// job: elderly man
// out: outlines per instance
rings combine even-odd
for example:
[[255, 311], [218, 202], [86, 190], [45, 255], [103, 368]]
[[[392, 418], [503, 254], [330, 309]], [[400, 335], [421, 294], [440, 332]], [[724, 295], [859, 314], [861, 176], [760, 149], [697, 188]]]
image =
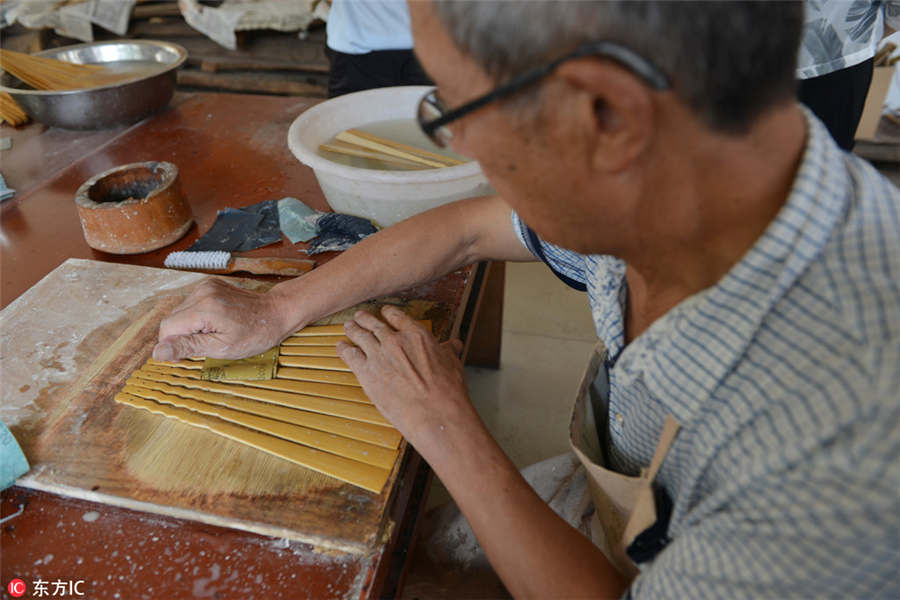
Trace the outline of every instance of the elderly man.
[[600, 343], [575, 404], [571, 442], [589, 480], [595, 509], [585, 536], [543, 503], [492, 439], [469, 402], [456, 344], [439, 345], [398, 310], [356, 315], [340, 352], [377, 406], [431, 464], [462, 510], [495, 570], [513, 595], [525, 597], [686, 597], [896, 597], [900, 592], [900, 229], [900, 193], [867, 164], [839, 150], [821, 123], [795, 102], [794, 67], [802, 20], [802, 5], [790, 3], [436, 2], [410, 5], [417, 53], [439, 90], [423, 99], [419, 117], [427, 133], [478, 160], [500, 195], [453, 203], [386, 229], [317, 270], [262, 295], [211, 282], [162, 324], [156, 358], [172, 359], [187, 355], [244, 356], [265, 350], [306, 323], [365, 299], [394, 292], [478, 260], [543, 260], [566, 281], [587, 290]]

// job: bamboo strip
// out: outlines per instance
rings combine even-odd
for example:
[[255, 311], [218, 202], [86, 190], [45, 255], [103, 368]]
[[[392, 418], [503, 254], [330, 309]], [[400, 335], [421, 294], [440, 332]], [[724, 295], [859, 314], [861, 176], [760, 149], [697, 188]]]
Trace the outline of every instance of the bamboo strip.
[[332, 370], [326, 370], [311, 368], [294, 368], [298, 365], [292, 364], [286, 364], [293, 362], [293, 357], [285, 357], [283, 360], [280, 356], [279, 361], [279, 366], [288, 368], [289, 370], [279, 368], [278, 377], [302, 381], [350, 386], [359, 388], [361, 385], [356, 376], [351, 372], [347, 372]]
[[372, 141], [349, 132], [348, 130], [337, 134], [334, 138], [338, 141], [354, 145], [425, 165], [434, 168], [441, 168], [449, 166], [447, 163], [425, 158], [416, 154], [396, 149], [382, 143]]
[[338, 358], [313, 356], [303, 356], [283, 355], [279, 355], [279, 365], [286, 367], [292, 367], [323, 370], [330, 371], [339, 371], [350, 372], [351, 370], [342, 359]]
[[344, 335], [318, 335], [316, 336], [292, 336], [287, 338], [282, 342], [281, 346], [336, 346], [337, 342], [350, 340]]
[[189, 425], [207, 429], [214, 433], [242, 443], [316, 471], [339, 479], [377, 494], [381, 492], [389, 476], [389, 471], [332, 454], [290, 442], [249, 429], [223, 420], [193, 412], [187, 409], [169, 406], [127, 394], [120, 393], [114, 398], [117, 402], [176, 419]]
[[390, 449], [398, 449], [401, 438], [399, 432], [389, 427], [315, 413], [265, 402], [237, 397], [232, 395], [174, 386], [158, 381], [136, 377], [129, 380], [129, 384], [152, 389], [169, 394], [227, 407], [253, 414], [359, 440]]
[[[289, 337], [306, 337], [317, 336], [336, 335], [340, 336], [344, 335], [344, 323], [308, 326], [294, 333]], [[427, 327], [430, 332], [432, 328], [432, 322], [426, 319], [417, 321]]]
[[[276, 374], [276, 378], [322, 383], [343, 385], [355, 387], [361, 387], [359, 381], [342, 360], [336, 358], [331, 360], [338, 361], [343, 368], [337, 369], [324, 369], [308, 366], [302, 358], [292, 357], [279, 357], [278, 364], [285, 367], [306, 367], [304, 368], [294, 368], [284, 374], [279, 370]], [[154, 366], [186, 369], [199, 372], [202, 368], [202, 364], [188, 361], [176, 363], [167, 363], [151, 359], [147, 361], [147, 366]], [[224, 383], [233, 383], [240, 384], [247, 380], [218, 380]]]
[[426, 169], [430, 167], [411, 161], [361, 147], [356, 145], [343, 142], [336, 141], [332, 143], [324, 143], [319, 145], [319, 150], [344, 155], [380, 161], [388, 165], [392, 165], [409, 169]]
[[278, 391], [249, 386], [223, 384], [219, 382], [204, 381], [196, 379], [184, 378], [141, 369], [135, 372], [132, 376], [195, 389], [223, 393], [299, 409], [381, 425], [390, 426], [390, 424], [373, 405], [325, 398], [310, 395]]
[[[278, 372], [278, 378], [303, 382], [302, 393], [329, 398], [364, 403], [371, 402], [360, 387], [330, 383], [318, 383], [308, 379], [308, 369], [300, 369], [289, 367], [279, 367]], [[242, 383], [252, 384], [252, 381]]]
[[[226, 382], [216, 382], [222, 384], [236, 386], [246, 386], [285, 392], [290, 393], [307, 394], [311, 388], [318, 392], [324, 391], [310, 382], [296, 380], [275, 378], [271, 380], [234, 380]], [[146, 364], [142, 369], [143, 371], [160, 373], [189, 379], [202, 380], [199, 370]], [[342, 400], [370, 405], [371, 401], [365, 394], [358, 393], [354, 394], [344, 394], [345, 398], [338, 398]], [[340, 388], [345, 388], [348, 386], [336, 386]], [[326, 387], [325, 392], [329, 391]], [[347, 391], [342, 389], [340, 391]]]
[[369, 141], [387, 146], [404, 152], [421, 156], [425, 158], [445, 163], [449, 166], [465, 164], [467, 162], [438, 153], [398, 142], [385, 138], [357, 129], [351, 129], [346, 132]]
[[296, 443], [315, 448], [367, 464], [386, 469], [392, 468], [398, 454], [396, 450], [390, 450], [361, 441], [293, 424], [243, 412], [234, 409], [152, 389], [135, 383], [126, 385], [121, 392], [129, 394], [220, 418], [239, 425]]
[[338, 358], [336, 347], [322, 346], [303, 346], [281, 345], [279, 355], [296, 356], [305, 356], [331, 358]]
[[303, 337], [329, 335], [344, 335], [344, 323], [339, 323], [337, 324], [308, 326], [295, 332], [291, 337]]
[[183, 359], [179, 361], [160, 361], [150, 358], [146, 362], [147, 365], [176, 368], [183, 368], [195, 370], [202, 370], [203, 364], [203, 360]]

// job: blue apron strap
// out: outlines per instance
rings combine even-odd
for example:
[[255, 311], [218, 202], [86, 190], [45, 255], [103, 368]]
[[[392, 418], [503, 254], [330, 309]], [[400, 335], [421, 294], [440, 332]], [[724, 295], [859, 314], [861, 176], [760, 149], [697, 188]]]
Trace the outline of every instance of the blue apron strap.
[[555, 269], [546, 257], [537, 234], [531, 228], [526, 225], [526, 244], [529, 250], [538, 257], [541, 261], [545, 263], [556, 276], [568, 286], [579, 291], [585, 292], [587, 289], [585, 284], [571, 278]]

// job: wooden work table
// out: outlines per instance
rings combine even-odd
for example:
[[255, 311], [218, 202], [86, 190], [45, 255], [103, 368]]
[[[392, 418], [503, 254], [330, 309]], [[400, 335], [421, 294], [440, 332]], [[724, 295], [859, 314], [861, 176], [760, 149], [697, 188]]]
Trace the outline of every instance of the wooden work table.
[[[161, 268], [167, 253], [185, 248], [212, 225], [218, 210], [293, 195], [316, 209], [328, 209], [313, 173], [290, 154], [286, 141], [288, 127], [294, 118], [318, 99], [220, 94], [178, 94], [167, 109], [135, 125], [93, 132], [64, 131], [35, 124], [15, 130], [3, 125], [0, 137], [11, 136], [14, 147], [0, 153], [0, 171], [17, 196], [3, 204], [0, 232], [0, 305], [6, 306], [70, 257]], [[388, 518], [394, 522], [369, 553], [323, 552], [307, 544], [194, 521], [118, 507], [105, 503], [15, 486], [3, 492], [0, 516], [22, 513], [1, 525], [2, 585], [21, 577], [29, 586], [38, 579], [51, 582], [84, 580], [80, 590], [90, 598], [246, 597], [379, 597], [397, 594], [430, 476], [427, 466], [411, 448], [405, 454], [389, 497]], [[161, 159], [176, 164], [196, 223], [182, 240], [159, 251], [121, 257], [96, 251], [85, 244], [73, 200], [76, 189], [93, 175], [121, 164]], [[502, 300], [502, 265], [480, 264], [405, 293], [404, 297], [435, 301], [451, 307], [453, 326], [479, 364], [497, 366], [499, 358], [500, 304]], [[285, 240], [246, 255], [302, 256], [294, 245]], [[319, 255], [320, 264], [331, 255]]]

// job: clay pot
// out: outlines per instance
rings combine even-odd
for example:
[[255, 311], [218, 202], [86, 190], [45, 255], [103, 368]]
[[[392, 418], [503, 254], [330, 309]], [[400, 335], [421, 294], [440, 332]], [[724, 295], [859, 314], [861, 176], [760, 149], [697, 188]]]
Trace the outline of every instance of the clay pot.
[[75, 200], [86, 242], [92, 248], [114, 254], [138, 254], [158, 249], [179, 240], [188, 230], [193, 222], [192, 211], [183, 194], [176, 165], [166, 162], [141, 162], [117, 167], [96, 175], [81, 185], [76, 194]]

